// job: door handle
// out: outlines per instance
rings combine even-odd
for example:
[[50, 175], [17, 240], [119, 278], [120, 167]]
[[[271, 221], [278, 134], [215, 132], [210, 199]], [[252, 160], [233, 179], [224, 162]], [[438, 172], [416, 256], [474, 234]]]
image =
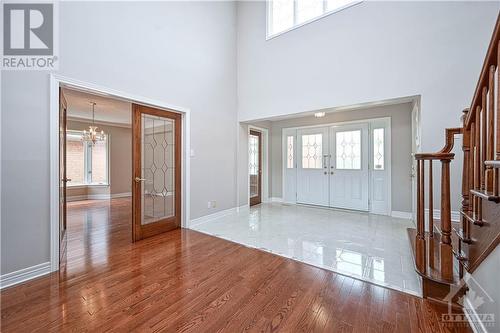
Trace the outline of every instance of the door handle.
[[323, 166], [326, 170], [328, 166], [327, 167], [327, 163], [326, 159], [330, 156], [326, 154], [324, 155], [323, 156]]
[[67, 182], [71, 182], [72, 180], [73, 179], [65, 178], [63, 179], [62, 180], [62, 181]]
[[138, 183], [143, 182], [141, 181], [146, 181], [146, 179], [145, 178], [135, 177], [135, 182]]

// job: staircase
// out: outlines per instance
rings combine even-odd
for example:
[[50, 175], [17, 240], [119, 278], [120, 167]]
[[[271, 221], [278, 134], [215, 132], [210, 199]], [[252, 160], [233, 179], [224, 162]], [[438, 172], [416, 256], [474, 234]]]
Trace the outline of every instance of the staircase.
[[[415, 155], [417, 166], [417, 214], [416, 229], [408, 229], [409, 239], [413, 250], [416, 271], [422, 278], [422, 293], [424, 297], [437, 302], [450, 304], [459, 307], [457, 300], [467, 292], [467, 288], [462, 279], [466, 271], [472, 273], [480, 264], [500, 243], [500, 76], [500, 17], [499, 15], [470, 107], [462, 112], [462, 127], [445, 129], [445, 147], [436, 153], [420, 153]], [[452, 151], [457, 136], [462, 136], [463, 165], [462, 180], [462, 195], [460, 223], [451, 223], [450, 185], [450, 165], [455, 157]], [[436, 168], [440, 168], [440, 220], [434, 220], [433, 212], [434, 206], [433, 173]]]

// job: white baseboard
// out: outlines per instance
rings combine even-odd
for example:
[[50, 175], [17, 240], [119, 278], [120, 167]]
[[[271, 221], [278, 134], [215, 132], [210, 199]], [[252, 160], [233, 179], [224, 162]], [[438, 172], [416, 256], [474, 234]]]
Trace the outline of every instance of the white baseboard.
[[67, 202], [79, 201], [83, 200], [87, 200], [87, 195], [77, 195], [73, 196], [67, 196], [66, 199]]
[[469, 325], [472, 329], [474, 333], [488, 333], [488, 332], [486, 328], [481, 321], [477, 320], [477, 318], [481, 318], [479, 316], [467, 297], [464, 297], [464, 311], [463, 311], [469, 323]]
[[249, 210], [250, 207], [248, 203], [247, 205], [243, 205], [236, 208], [237, 213], [238, 212], [241, 212]]
[[411, 219], [413, 218], [413, 214], [411, 212], [397, 211], [392, 211], [391, 213], [391, 217], [405, 219]]
[[49, 261], [44, 263], [40, 264], [9, 273], [0, 276], [0, 289], [1, 289], [21, 283], [32, 279], [38, 277], [51, 273], [51, 266]]
[[111, 198], [110, 194], [89, 194], [91, 195], [87, 195], [87, 199], [90, 200], [104, 200], [109, 199]]
[[283, 203], [283, 198], [279, 197], [270, 197], [269, 200], [270, 202]]
[[[451, 221], [455, 222], [459, 222], [460, 220], [460, 212], [456, 211], [451, 211]], [[441, 215], [440, 217], [441, 213], [439, 209], [434, 209], [433, 211], [433, 215], [434, 219], [439, 219], [440, 221]], [[430, 210], [426, 208], [425, 210], [426, 218], [428, 215], [429, 211]]]
[[122, 193], [119, 193], [111, 194], [111, 198], [117, 198], [130, 197], [132, 196], [132, 192], [126, 192]]
[[235, 213], [239, 210], [235, 207], [232, 208], [220, 211], [210, 214], [194, 219], [191, 220], [188, 225], [188, 228], [199, 225], [212, 220], [218, 218], [229, 215], [233, 213]]
[[84, 200], [106, 200], [116, 198], [120, 198], [133, 196], [131, 192], [123, 192], [125, 193], [105, 194], [95, 194], [83, 195], [71, 196], [67, 196], [67, 202], [79, 201]]

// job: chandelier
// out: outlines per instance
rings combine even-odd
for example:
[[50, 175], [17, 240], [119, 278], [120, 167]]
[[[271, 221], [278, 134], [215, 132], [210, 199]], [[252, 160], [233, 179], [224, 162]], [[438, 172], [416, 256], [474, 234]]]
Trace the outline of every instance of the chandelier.
[[97, 128], [98, 128], [95, 124], [95, 107], [96, 103], [95, 102], [91, 102], [92, 108], [92, 125], [90, 125], [88, 131], [87, 130], [83, 130], [82, 141], [87, 142], [92, 142], [93, 146], [97, 141], [103, 141], [105, 140], [105, 136], [104, 131], [101, 130], [98, 134]]

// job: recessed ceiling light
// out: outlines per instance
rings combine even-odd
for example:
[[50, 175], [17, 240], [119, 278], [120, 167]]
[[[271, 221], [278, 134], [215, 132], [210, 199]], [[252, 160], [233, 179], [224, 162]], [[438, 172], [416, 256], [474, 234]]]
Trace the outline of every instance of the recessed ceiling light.
[[325, 116], [325, 112], [317, 112], [315, 114], [314, 112], [314, 116], [317, 118], [320, 118]]

